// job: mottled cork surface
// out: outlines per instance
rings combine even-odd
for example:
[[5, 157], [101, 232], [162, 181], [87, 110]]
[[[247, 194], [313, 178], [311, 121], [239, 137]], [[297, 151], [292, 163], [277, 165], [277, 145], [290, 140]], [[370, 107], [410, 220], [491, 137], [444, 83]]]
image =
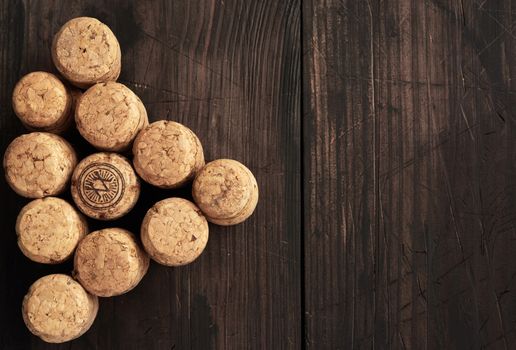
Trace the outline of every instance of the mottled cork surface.
[[204, 159], [203, 150], [199, 139], [190, 129], [183, 125], [175, 122], [162, 120], [153, 123], [140, 132], [135, 140], [133, 147], [133, 163], [136, 171], [145, 181], [156, 186], [164, 188], [176, 188], [191, 180], [204, 164]]
[[119, 43], [112, 31], [104, 24], [94, 18], [86, 17], [79, 17], [66, 22], [56, 34], [53, 41], [52, 48], [52, 56], [54, 63], [59, 71], [72, 83], [77, 86], [85, 88], [99, 82], [114, 81], [118, 78], [121, 68], [121, 52]]
[[11, 142], [4, 155], [3, 163], [6, 179], [11, 188], [20, 195], [29, 198], [40, 198], [61, 193], [66, 187], [77, 161], [75, 152], [68, 142], [56, 135], [48, 133], [38, 132], [34, 132], [19, 136]]
[[123, 84], [112, 82], [96, 84], [87, 90], [79, 99], [75, 113], [75, 119], [77, 128], [83, 137], [91, 144], [100, 150], [109, 151], [123, 151], [130, 147], [134, 139], [140, 130], [148, 124], [148, 117], [144, 106], [140, 99], [128, 88]]
[[12, 99], [13, 110], [21, 121], [27, 128], [44, 131], [55, 132], [61, 132], [68, 126], [73, 114], [71, 113], [72, 109], [73, 99], [71, 94], [60, 80], [54, 74], [39, 71], [30, 73], [21, 78], [13, 90]]
[[238, 161], [227, 159], [218, 159], [207, 164], [198, 174], [193, 183], [192, 192], [195, 202], [207, 217], [208, 221], [221, 225], [232, 225], [237, 224], [247, 219], [253, 212], [257, 204], [259, 195], [256, 180], [250, 170]]
[[129, 161], [124, 157], [115, 153], [108, 153], [102, 152], [93, 154], [85, 158], [78, 164], [73, 173], [71, 184], [71, 192], [73, 200], [79, 209], [88, 216], [96, 219], [105, 220], [112, 220], [120, 217], [128, 213], [135, 206], [140, 194], [140, 182]]
[[18, 239], [18, 245], [25, 256], [36, 262], [53, 264], [62, 262], [68, 259], [73, 253], [80, 240], [87, 234], [88, 230], [87, 223], [83, 216], [68, 203], [62, 199], [54, 197], [48, 197], [41, 199], [35, 199], [22, 208], [17, 218], [16, 227], [16, 232]]
[[69, 276], [61, 274], [55, 274], [43, 277], [34, 282], [25, 296], [23, 301], [22, 312], [24, 321], [30, 331], [37, 336], [47, 342], [54, 343], [62, 343], [76, 338], [85, 333], [91, 326], [97, 314], [98, 308], [98, 298], [90, 294], [77, 282]]
[[149, 265], [149, 257], [145, 251], [139, 247], [132, 233], [120, 228], [109, 228], [97, 231], [88, 235], [80, 242], [75, 254], [74, 261], [75, 277], [90, 293], [104, 297], [114, 296], [126, 293], [135, 287], [146, 273]]
[[141, 228], [141, 238], [145, 249], [154, 260], [164, 265], [175, 266], [185, 265], [195, 260], [203, 251], [208, 241], [209, 233], [208, 222], [197, 206], [193, 203], [185, 199], [179, 198], [169, 198], [158, 202], [148, 211], [143, 221]]

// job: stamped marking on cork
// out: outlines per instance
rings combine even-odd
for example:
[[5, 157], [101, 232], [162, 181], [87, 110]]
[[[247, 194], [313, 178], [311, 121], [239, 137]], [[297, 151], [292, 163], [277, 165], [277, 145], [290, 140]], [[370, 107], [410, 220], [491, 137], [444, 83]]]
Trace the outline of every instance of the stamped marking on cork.
[[83, 170], [79, 176], [79, 189], [78, 194], [83, 202], [92, 209], [107, 208], [114, 206], [119, 203], [123, 196], [125, 189], [125, 183], [122, 173], [115, 167], [111, 164], [107, 163], [92, 163]]

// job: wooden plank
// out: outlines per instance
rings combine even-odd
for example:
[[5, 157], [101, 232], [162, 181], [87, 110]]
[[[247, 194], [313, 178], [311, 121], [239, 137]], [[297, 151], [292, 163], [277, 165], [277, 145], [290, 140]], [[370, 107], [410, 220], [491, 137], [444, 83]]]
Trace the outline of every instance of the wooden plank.
[[[19, 330], [24, 327], [21, 315], [21, 308], [22, 296], [26, 291], [26, 287], [33, 276], [29, 273], [21, 273], [23, 263], [19, 257], [14, 228], [16, 217], [21, 206], [25, 201], [17, 197], [9, 188], [2, 173], [0, 180], [1, 215], [0, 228], [2, 233], [0, 247], [0, 324], [3, 328], [0, 332], [0, 348], [4, 349], [13, 348], [21, 348], [27, 343]], [[22, 125], [12, 116], [10, 105], [11, 94], [18, 77], [14, 73], [20, 70], [24, 46], [23, 40], [18, 40], [24, 36], [24, 9], [21, 1], [1, 1], [0, 6], [0, 82], [0, 99], [1, 103], [0, 114], [0, 130], [1, 134], [0, 145], [3, 154], [10, 140], [23, 131]], [[39, 266], [35, 266], [33, 274], [37, 272]]]
[[[56, 271], [70, 272], [70, 264], [51, 268], [31, 263], [18, 252], [13, 231], [16, 213], [25, 201], [17, 198], [2, 181], [0, 210], [3, 239], [0, 248], [1, 308], [1, 348], [16, 349], [244, 349], [300, 348], [301, 344], [300, 246], [301, 242], [300, 173], [300, 2], [295, 0], [239, 1], [153, 1], [138, 2], [60, 1], [0, 1], [1, 95], [2, 152], [13, 137], [23, 131], [8, 106], [13, 85], [22, 74], [36, 69], [53, 70], [49, 50], [52, 36], [67, 19], [82, 15], [94, 16], [108, 24], [119, 38], [122, 46], [122, 73], [120, 79], [142, 98], [152, 120], [167, 118], [184, 123], [197, 133], [204, 145], [207, 159], [228, 157], [243, 161], [255, 173], [261, 190], [261, 198], [255, 215], [244, 224], [229, 228], [210, 226], [210, 239], [204, 255], [191, 266], [171, 269], [152, 264], [149, 273], [135, 290], [124, 296], [102, 300], [99, 315], [92, 329], [78, 340], [59, 346], [50, 346], [31, 336], [22, 323], [20, 311], [21, 300], [28, 287], [37, 277]], [[163, 191], [144, 186], [141, 200], [129, 216], [112, 224], [138, 231], [143, 214], [155, 201], [178, 193], [188, 197], [188, 191]], [[72, 133], [68, 136], [83, 156], [93, 150]], [[105, 226], [92, 222], [93, 228]]]
[[515, 106], [514, 77], [516, 73], [514, 23], [515, 3], [509, 0], [492, 2], [465, 0], [455, 2], [395, 0], [369, 1], [305, 0], [303, 6], [304, 84], [304, 148], [305, 226], [306, 345], [313, 349], [389, 348], [398, 349], [510, 349], [515, 347], [516, 265], [514, 258], [516, 229]]

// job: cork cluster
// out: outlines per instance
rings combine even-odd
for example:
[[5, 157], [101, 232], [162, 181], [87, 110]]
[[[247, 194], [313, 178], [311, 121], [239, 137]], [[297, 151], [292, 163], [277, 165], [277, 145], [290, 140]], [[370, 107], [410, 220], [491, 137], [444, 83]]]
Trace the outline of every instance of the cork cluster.
[[115, 153], [106, 153], [102, 152], [93, 154], [85, 158], [78, 164], [73, 173], [71, 184], [71, 192], [73, 200], [79, 209], [86, 215], [92, 218], [102, 220], [111, 220], [119, 218], [128, 213], [135, 206], [140, 194], [140, 182], [128, 160], [124, 157]]
[[55, 274], [42, 277], [32, 284], [24, 298], [22, 309], [23, 320], [30, 331], [48, 343], [60, 343], [72, 340], [84, 334], [91, 326], [97, 314], [98, 308], [98, 298], [90, 294], [77, 282], [67, 275], [59, 274]]
[[197, 206], [188, 200], [180, 198], [169, 198], [158, 202], [148, 211], [143, 221], [141, 228], [141, 237], [143, 245], [152, 258], [156, 261], [164, 265], [173, 266], [179, 266], [188, 264], [194, 261], [203, 251], [207, 243], [209, 233], [208, 224], [205, 218]]
[[119, 228], [108, 228], [90, 233], [80, 243], [77, 249], [74, 260], [75, 277], [89, 292], [95, 295], [105, 297], [120, 295], [129, 291], [137, 285], [146, 273], [149, 266], [149, 257], [138, 245], [133, 234], [126, 230]]
[[33, 72], [24, 76], [15, 86], [12, 96], [12, 100], [13, 110], [23, 124], [28, 128], [36, 130], [58, 133], [63, 132], [69, 126], [73, 116], [73, 110], [72, 106], [74, 100], [71, 93], [59, 79], [53, 74], [45, 72]]
[[76, 153], [68, 142], [59, 136], [50, 133], [36, 132], [19, 136], [11, 142], [4, 155], [3, 164], [7, 182], [15, 192], [22, 196], [29, 198], [40, 198], [59, 194], [65, 190], [77, 161]]
[[[24, 126], [32, 132], [16, 137], [7, 148], [3, 162], [7, 183], [19, 195], [34, 199], [22, 208], [17, 219], [15, 229], [20, 250], [31, 261], [46, 264], [59, 264], [73, 257], [74, 270], [71, 276], [56, 274], [45, 276], [33, 283], [23, 301], [22, 312], [26, 326], [33, 334], [50, 343], [67, 342], [84, 334], [92, 326], [98, 310], [98, 297], [118, 296], [134, 289], [146, 275], [151, 259], [162, 265], [178, 267], [192, 263], [198, 259], [206, 248], [209, 237], [209, 222], [221, 225], [235, 225], [247, 219], [254, 212], [258, 199], [258, 187], [255, 177], [247, 167], [232, 159], [219, 159], [206, 164], [201, 141], [189, 127], [173, 121], [159, 120], [150, 124], [146, 109], [139, 97], [126, 86], [117, 82], [121, 69], [121, 48], [113, 32], [104, 24], [94, 18], [80, 17], [67, 21], [54, 36], [51, 51], [53, 61], [61, 76], [45, 72], [32, 72], [22, 77], [13, 90], [12, 105], [14, 112]], [[145, 182], [162, 189], [174, 189], [190, 185], [194, 202], [174, 196], [155, 203], [147, 212], [140, 227], [140, 237], [123, 228], [108, 227], [89, 233], [87, 218], [104, 221], [119, 219], [132, 211], [141, 195], [140, 177]], [[78, 162], [74, 148], [60, 134], [66, 135], [70, 127], [75, 127], [81, 136], [100, 152], [88, 155]], [[69, 187], [74, 206], [58, 196]], [[132, 151], [132, 159], [125, 158]]]
[[[89, 143], [100, 150], [121, 152], [130, 148], [139, 131], [148, 125], [147, 112], [142, 102], [129, 88], [116, 82], [121, 70], [121, 51], [117, 39], [107, 26], [94, 18], [80, 17], [68, 21], [55, 35], [51, 50], [52, 58], [61, 76], [41, 71], [28, 73], [19, 80], [12, 92], [12, 105], [14, 113], [30, 133], [19, 136], [10, 143], [4, 155], [3, 165], [7, 183], [19, 195], [34, 199], [21, 209], [14, 228], [21, 252], [30, 260], [45, 264], [59, 264], [75, 256], [76, 278], [65, 275], [50, 275], [37, 280], [30, 288], [23, 302], [22, 313], [28, 329], [46, 342], [59, 343], [75, 339], [88, 330], [94, 321], [98, 308], [98, 299], [81, 285], [87, 286], [98, 295], [106, 296], [122, 294], [135, 287], [145, 274], [149, 264], [149, 257], [130, 233], [121, 229], [106, 229], [88, 235], [88, 223], [84, 215], [100, 220], [112, 220], [127, 214], [137, 202], [140, 191], [140, 183], [129, 159], [114, 153], [95, 153], [81, 160], [79, 164], [74, 148], [60, 134], [69, 135], [68, 130], [74, 126]], [[77, 208], [57, 196], [69, 187]], [[93, 256], [93, 262], [87, 260]]]
[[162, 120], [151, 124], [138, 134], [133, 146], [134, 164], [137, 173], [147, 182], [158, 187], [165, 188], [177, 188], [191, 180], [204, 164], [204, 156], [202, 146], [199, 139], [190, 129], [183, 125], [175, 122]]
[[71, 20], [64, 24], [54, 38], [51, 51], [54, 64], [62, 75], [73, 84], [81, 88], [86, 88], [98, 82], [114, 81], [118, 79], [121, 69], [121, 51], [119, 43], [112, 31], [106, 25], [94, 18], [86, 17], [79, 17]]
[[64, 262], [71, 257], [78, 243], [88, 233], [88, 227], [86, 221], [82, 215], [77, 212], [70, 204], [60, 198], [52, 197], [48, 197], [41, 199], [35, 199], [22, 208], [18, 216], [16, 224], [16, 231], [18, 238], [18, 244], [24, 255], [35, 262], [53, 264]]
[[96, 84], [87, 90], [79, 100], [76, 110], [75, 117], [77, 128], [81, 134], [87, 141], [100, 150], [109, 151], [124, 151], [129, 147], [140, 130], [148, 124], [148, 119], [145, 107], [139, 98], [128, 88], [122, 84], [114, 82]]

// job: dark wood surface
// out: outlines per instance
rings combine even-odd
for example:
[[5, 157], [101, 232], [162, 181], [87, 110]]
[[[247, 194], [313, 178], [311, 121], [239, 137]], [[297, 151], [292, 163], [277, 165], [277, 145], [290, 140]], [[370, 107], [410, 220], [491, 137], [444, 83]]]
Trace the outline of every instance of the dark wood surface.
[[303, 57], [304, 137], [304, 266], [306, 325], [306, 347], [314, 349], [516, 349], [516, 132], [515, 99], [516, 57], [516, 1], [442, 0], [401, 0], [379, 1], [305, 0], [302, 13], [304, 53]]
[[[147, 276], [135, 290], [121, 297], [102, 299], [99, 315], [91, 330], [79, 339], [63, 345], [47, 345], [26, 331], [20, 313], [21, 301], [32, 281], [52, 272], [71, 272], [71, 263], [51, 267], [30, 262], [18, 251], [14, 229], [15, 216], [27, 200], [18, 198], [0, 178], [0, 349], [512, 349], [516, 348], [516, 87], [516, 0], [265, 0], [39, 1], [4, 0], [0, 2], [0, 145], [2, 153], [13, 138], [25, 131], [10, 109], [10, 98], [14, 84], [23, 74], [35, 70], [54, 71], [49, 50], [52, 36], [67, 19], [82, 15], [95, 16], [109, 25], [121, 41], [123, 66], [120, 80], [142, 97], [152, 120], [168, 118], [189, 125], [202, 140], [207, 159], [226, 157], [244, 161], [256, 175], [262, 193], [256, 213], [246, 223], [228, 228], [211, 225], [207, 250], [194, 264], [180, 268], [166, 268], [153, 263]], [[137, 232], [144, 213], [155, 201], [174, 195], [189, 197], [189, 190], [165, 191], [144, 186], [139, 204], [129, 216], [112, 223], [90, 223], [93, 229], [115, 224]], [[82, 156], [94, 151], [73, 130], [66, 135]]]

